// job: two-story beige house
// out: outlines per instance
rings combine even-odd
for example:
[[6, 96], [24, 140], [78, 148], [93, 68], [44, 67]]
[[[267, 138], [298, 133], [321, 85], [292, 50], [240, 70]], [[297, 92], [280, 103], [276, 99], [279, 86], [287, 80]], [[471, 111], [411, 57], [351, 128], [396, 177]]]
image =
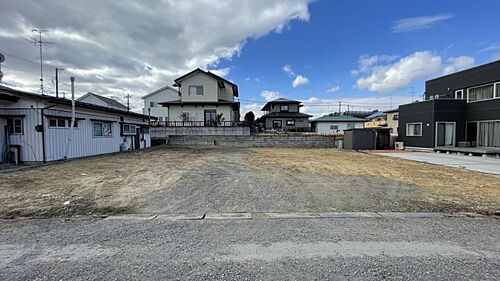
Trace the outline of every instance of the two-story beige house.
[[313, 116], [300, 112], [300, 108], [302, 105], [300, 101], [293, 100], [282, 98], [273, 100], [266, 103], [262, 110], [265, 114], [259, 118], [262, 122], [266, 130], [301, 131], [306, 131], [310, 129], [309, 118]]
[[239, 102], [235, 101], [235, 97], [238, 97], [238, 86], [231, 82], [213, 73], [198, 68], [174, 80], [174, 87], [178, 87], [180, 95], [179, 99], [162, 102], [158, 104], [168, 108], [168, 123], [173, 126], [187, 126], [210, 126], [214, 125], [221, 126], [231, 126], [238, 122], [240, 118], [239, 110], [240, 106]]

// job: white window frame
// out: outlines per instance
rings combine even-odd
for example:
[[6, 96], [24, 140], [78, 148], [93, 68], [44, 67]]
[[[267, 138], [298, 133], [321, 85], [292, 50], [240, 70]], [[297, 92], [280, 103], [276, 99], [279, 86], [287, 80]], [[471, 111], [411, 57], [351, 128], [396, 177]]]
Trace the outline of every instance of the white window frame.
[[[203, 85], [189, 85], [188, 88], [188, 96], [200, 96], [204, 96], [204, 92]], [[197, 89], [195, 90], [195, 94], [193, 95], [191, 93], [191, 89], [193, 88]], [[201, 88], [201, 94], [197, 94], [199, 93], [198, 90], [198, 89]]]
[[[136, 135], [137, 133], [137, 125], [133, 124], [122, 124], [122, 134], [127, 136]], [[131, 130], [132, 126], [133, 128], [133, 133]], [[124, 129], [127, 127], [128, 127], [128, 130]]]
[[[497, 91], [497, 86], [498, 84], [499, 86], [500, 82], [491, 82], [493, 83], [488, 83], [472, 87], [468, 88], [467, 89], [467, 94], [466, 92], [467, 98], [467, 103], [478, 102], [496, 99], [500, 98], [500, 93], [498, 92]], [[493, 98], [485, 99], [478, 100], [472, 101], [469, 100], [469, 95], [470, 89], [481, 88], [479, 87], [490, 86], [488, 85], [493, 85]]]
[[[109, 138], [113, 137], [113, 124], [112, 122], [98, 121], [92, 121], [92, 136], [95, 138]], [[108, 135], [104, 135], [104, 131], [105, 130], [102, 130], [102, 135], [96, 135], [95, 132], [94, 128], [94, 124], [101, 124], [102, 128], [103, 129], [105, 129], [104, 128], [104, 124], [109, 124], [110, 128], [110, 134]]]
[[[10, 134], [13, 135], [24, 135], [24, 121], [22, 117], [7, 117], [7, 121], [8, 120], [12, 120], [12, 133], [8, 133]], [[21, 122], [21, 130], [20, 132], [16, 132], [16, 129], [15, 122], [17, 120]], [[7, 122], [8, 125], [8, 121]]]
[[[289, 112], [289, 105], [280, 105], [280, 112]], [[285, 107], [287, 109], [282, 109]]]
[[[408, 137], [421, 137], [423, 133], [423, 126], [422, 122], [412, 122], [410, 123], [406, 123], [406, 131], [405, 135]], [[420, 125], [421, 131], [420, 129], [420, 134], [418, 135], [409, 135], [409, 126], [411, 125]]]
[[438, 128], [438, 123], [453, 124], [453, 142], [452, 146], [443, 146], [446, 147], [455, 147], [456, 145], [456, 122], [452, 121], [436, 121], [435, 124], [435, 141], [434, 143], [436, 148], [437, 146]]
[[[64, 118], [56, 118], [52, 117], [48, 119], [49, 128], [55, 129], [68, 128], [70, 124], [72, 122]], [[52, 121], [50, 120], [55, 120], [56, 122], [56, 126], [51, 126], [50, 122]], [[59, 126], [59, 121], [62, 120], [64, 121], [64, 126]]]
[[[295, 126], [295, 120], [286, 120], [286, 125], [289, 126]], [[290, 125], [289, 123], [290, 121]]]
[[455, 99], [464, 99], [464, 89], [459, 89], [461, 90], [456, 90], [455, 93]]
[[338, 131], [339, 129], [339, 125], [337, 124], [330, 124], [330, 130]]
[[355, 129], [356, 127], [356, 123], [347, 123], [346, 125], [347, 129]]

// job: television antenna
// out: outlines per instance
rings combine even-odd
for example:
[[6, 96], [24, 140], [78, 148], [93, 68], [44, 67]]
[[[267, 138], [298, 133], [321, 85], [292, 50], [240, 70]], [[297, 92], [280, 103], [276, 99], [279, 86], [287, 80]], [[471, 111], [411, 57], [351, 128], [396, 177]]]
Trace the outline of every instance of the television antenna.
[[1, 65], [4, 61], [5, 63], [5, 57], [4, 55], [0, 53], [0, 84], [2, 84], [3, 72], [1, 70]]
[[54, 42], [44, 41], [43, 42], [42, 35], [42, 34], [50, 31], [43, 29], [37, 29], [35, 28], [31, 31], [38, 34], [33, 36], [27, 40], [35, 45], [39, 47], [40, 65], [40, 88], [39, 92], [44, 96], [45, 92], [43, 85], [43, 52], [42, 48], [44, 44], [51, 44]]

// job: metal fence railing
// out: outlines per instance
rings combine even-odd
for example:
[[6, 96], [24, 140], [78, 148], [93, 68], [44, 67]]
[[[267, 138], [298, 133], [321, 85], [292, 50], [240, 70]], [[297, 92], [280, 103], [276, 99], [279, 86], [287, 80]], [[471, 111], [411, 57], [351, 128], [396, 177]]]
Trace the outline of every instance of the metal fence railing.
[[152, 121], [151, 124], [152, 127], [239, 127], [244, 126], [244, 122], [238, 121]]

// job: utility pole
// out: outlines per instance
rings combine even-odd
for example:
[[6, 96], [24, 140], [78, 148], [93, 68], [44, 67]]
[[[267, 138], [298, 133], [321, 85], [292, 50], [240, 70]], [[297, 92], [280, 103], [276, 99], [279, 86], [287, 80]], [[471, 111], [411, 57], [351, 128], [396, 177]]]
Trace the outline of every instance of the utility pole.
[[39, 47], [40, 65], [40, 92], [43, 96], [44, 94], [43, 81], [43, 53], [42, 48], [43, 44], [50, 44], [54, 42], [43, 41], [42, 39], [42, 35], [44, 32], [48, 32], [48, 30], [40, 29], [32, 29], [32, 32], [37, 33], [38, 33], [38, 36], [34, 36], [29, 39], [30, 42]]
[[59, 96], [58, 80], [58, 71], [61, 70], [65, 70], [61, 68], [57, 68], [56, 66], [55, 71], [55, 80], [56, 94], [56, 98], [60, 97]]
[[130, 98], [133, 97], [129, 94], [128, 94], [125, 96], [127, 100], [127, 110], [130, 111], [130, 105], [129, 107], [130, 102], [129, 104], [130, 101]]
[[339, 102], [339, 115], [341, 112], [341, 106], [342, 102], [340, 100]]
[[348, 103], [347, 108], [348, 106], [347, 115], [351, 114], [350, 113], [350, 106]]
[[75, 119], [75, 104], [74, 89], [74, 85], [75, 77], [70, 77], [71, 83], [71, 96], [72, 114], [70, 128], [70, 133], [67, 141], [65, 150], [64, 159], [67, 159], [68, 157], [70, 144], [71, 144], [73, 136]]

